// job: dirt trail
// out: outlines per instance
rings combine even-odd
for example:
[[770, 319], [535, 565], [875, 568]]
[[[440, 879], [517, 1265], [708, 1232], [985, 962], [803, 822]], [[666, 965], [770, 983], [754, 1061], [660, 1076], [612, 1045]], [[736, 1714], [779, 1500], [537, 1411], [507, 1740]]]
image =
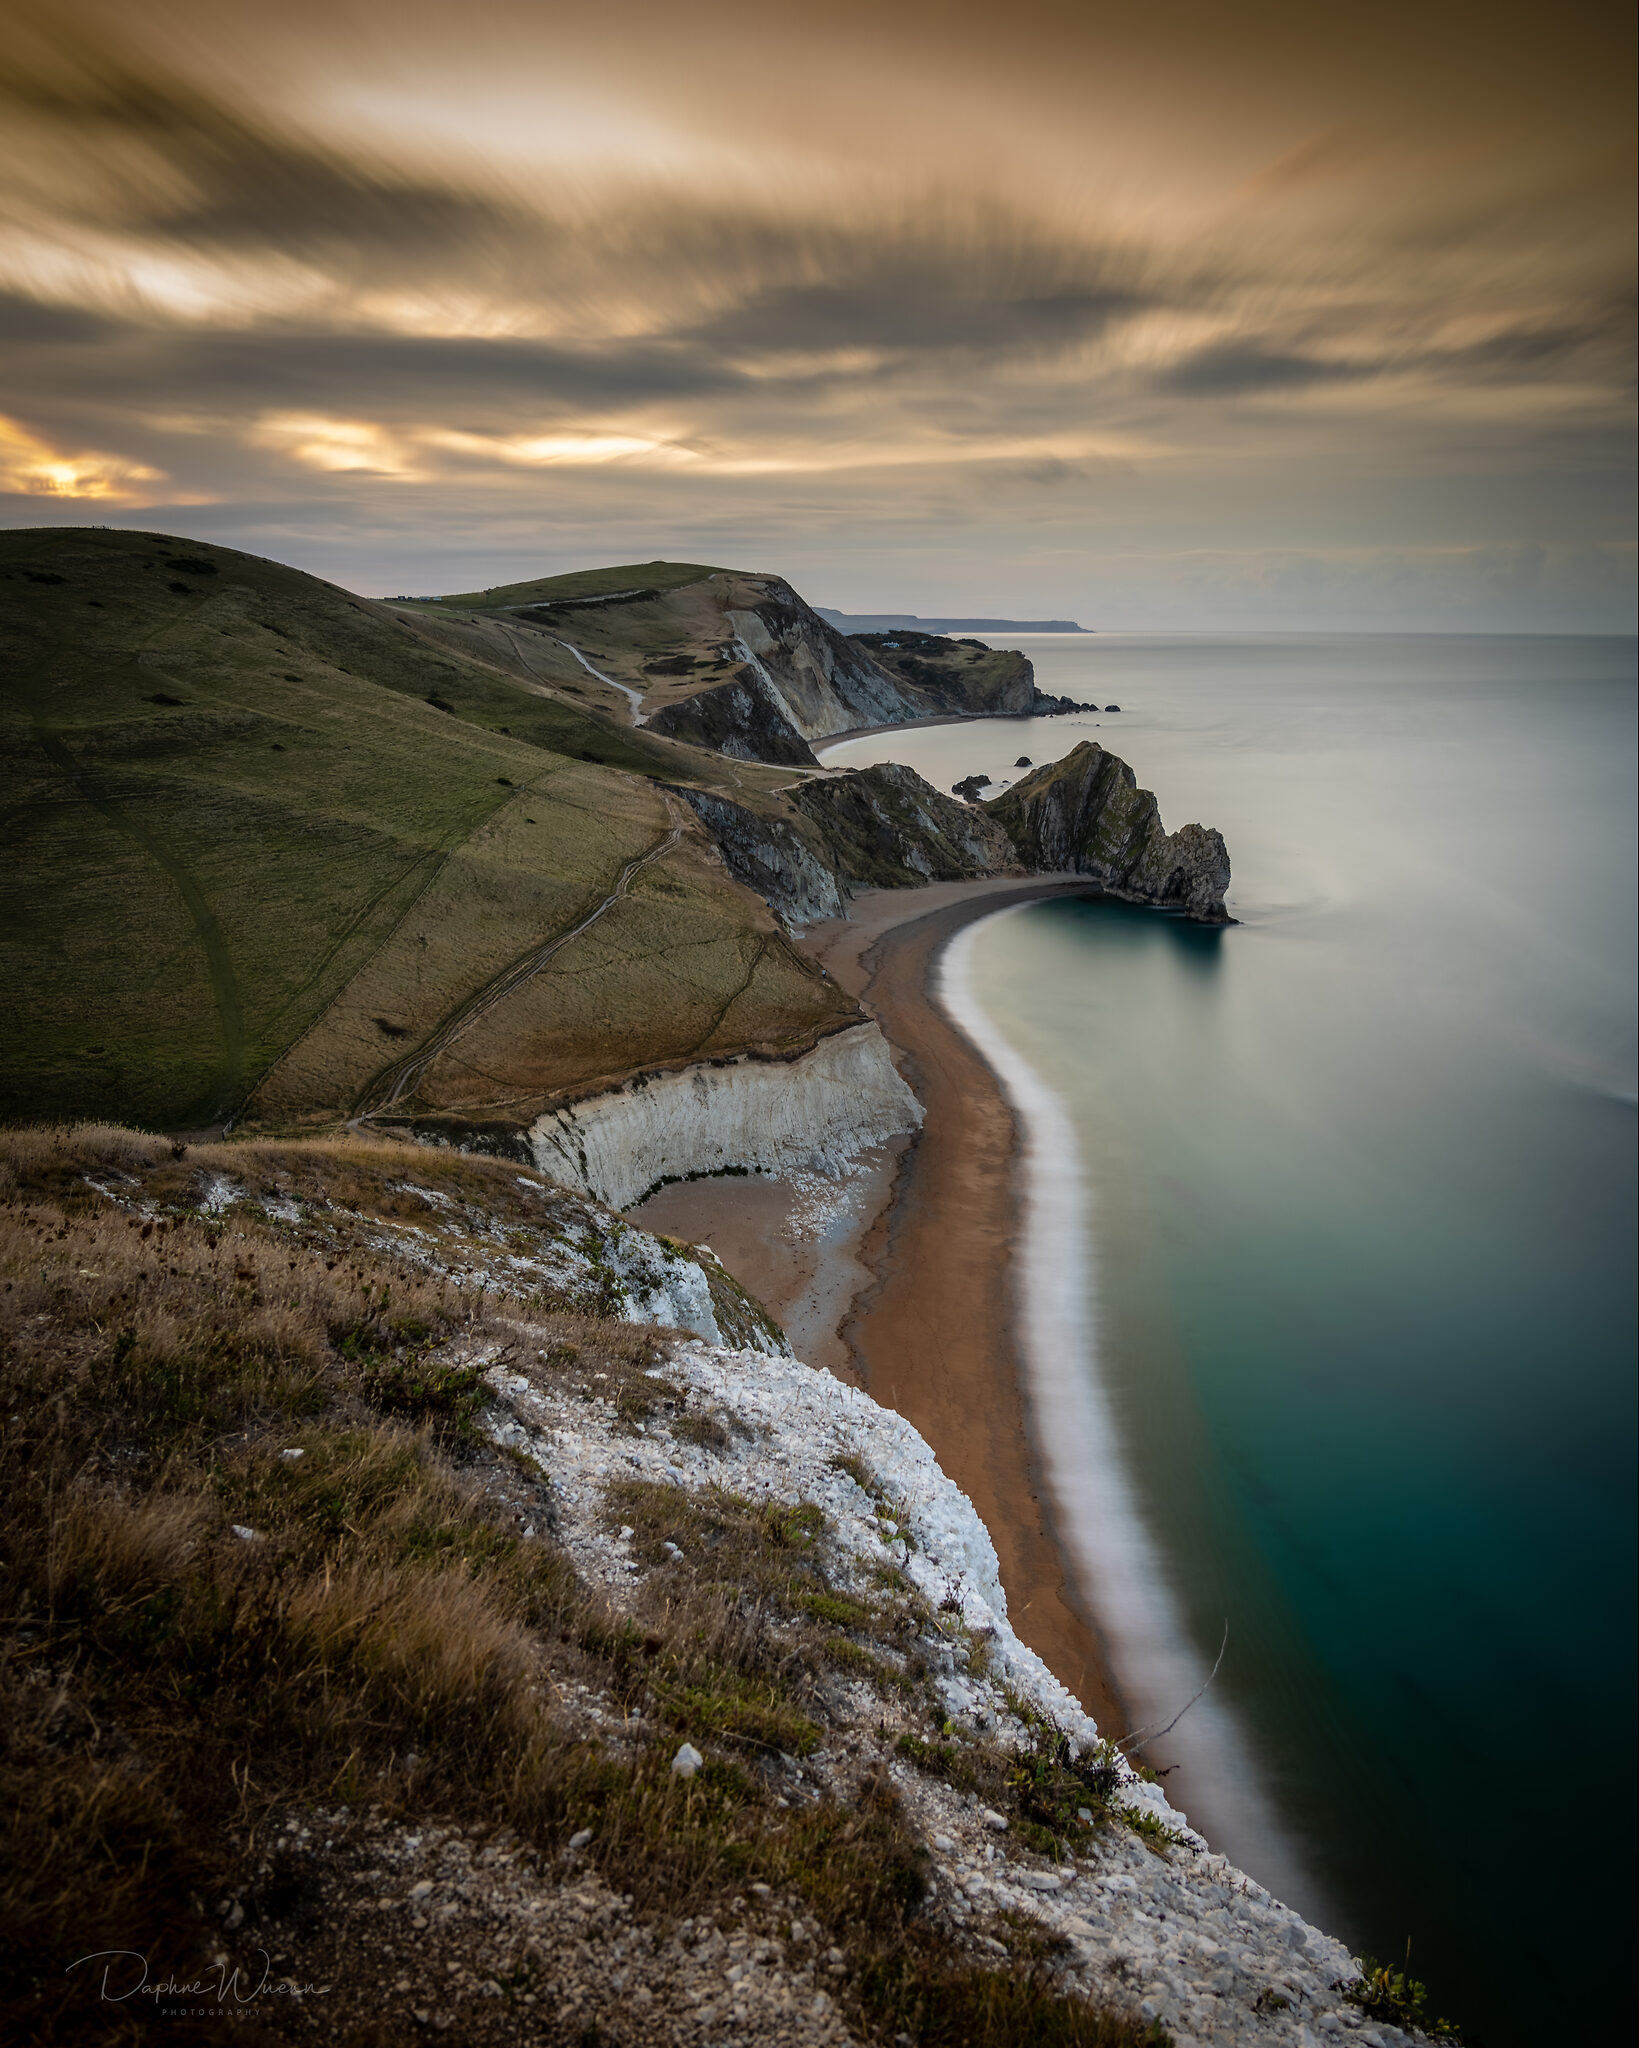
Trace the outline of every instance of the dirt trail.
[[667, 795], [663, 799], [674, 824], [653, 846], [624, 865], [612, 889], [580, 923], [520, 956], [461, 1002], [422, 1042], [416, 1050], [378, 1073], [360, 1094], [352, 1113], [356, 1120], [391, 1108], [417, 1083], [428, 1065], [475, 1023], [540, 971], [565, 947], [599, 921], [627, 893], [636, 876], [678, 845], [686, 828], [674, 799]]

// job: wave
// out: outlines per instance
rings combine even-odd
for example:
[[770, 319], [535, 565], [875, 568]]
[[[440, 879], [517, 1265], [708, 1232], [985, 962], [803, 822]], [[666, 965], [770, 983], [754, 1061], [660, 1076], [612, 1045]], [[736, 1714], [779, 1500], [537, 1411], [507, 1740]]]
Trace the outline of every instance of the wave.
[[[1024, 1205], [1017, 1283], [1027, 1394], [1068, 1567], [1106, 1642], [1117, 1683], [1139, 1727], [1162, 1725], [1195, 1693], [1210, 1664], [1189, 1640], [1126, 1466], [1114, 1414], [1098, 1365], [1096, 1254], [1090, 1229], [1091, 1197], [1066, 1109], [998, 1029], [975, 994], [972, 960], [986, 926], [1032, 907], [1021, 903], [976, 921], [956, 934], [940, 959], [936, 988], [941, 1007], [991, 1067], [1022, 1132]], [[1165, 1740], [1165, 1760], [1180, 1767], [1167, 1796], [1210, 1841], [1280, 1897], [1320, 1913], [1331, 1909], [1275, 1813], [1239, 1725], [1224, 1703], [1208, 1693]], [[1131, 1731], [1106, 1729], [1116, 1739]]]

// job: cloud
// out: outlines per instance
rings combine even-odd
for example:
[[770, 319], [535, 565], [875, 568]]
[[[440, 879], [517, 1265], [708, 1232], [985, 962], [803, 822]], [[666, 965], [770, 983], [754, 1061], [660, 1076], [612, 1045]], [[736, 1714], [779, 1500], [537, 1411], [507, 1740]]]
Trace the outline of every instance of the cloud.
[[150, 486], [164, 481], [163, 472], [115, 455], [86, 451], [71, 454], [55, 447], [13, 419], [0, 415], [0, 491], [18, 495], [130, 504], [154, 502]]
[[1299, 355], [1270, 352], [1254, 342], [1220, 344], [1197, 350], [1159, 373], [1154, 380], [1158, 389], [1187, 396], [1230, 397], [1291, 391], [1358, 378], [1371, 372], [1350, 364], [1329, 362]]
[[[1255, 537], [1278, 555], [1321, 526], [1363, 546], [1415, 529], [1445, 549], [1618, 538], [1633, 364], [1605, 118], [1508, 108], [1421, 82], [1396, 101], [1396, 59], [1342, 60], [1374, 37], [1306, 10], [1301, 48], [1276, 0], [1193, 14], [1200, 36], [1164, 36], [1146, 9], [938, 10], [938, 35], [917, 40], [906, 8], [787, 20], [712, 0], [684, 14], [623, 0], [570, 21], [502, 3], [469, 16], [382, 0], [168, 1], [162, 14], [62, 0], [0, 58], [0, 287], [13, 489], [222, 499], [221, 518], [343, 552], [369, 531], [416, 549], [550, 546], [722, 558], [838, 533], [873, 564], [1021, 560], [1050, 536], [1068, 566], [1128, 544], [1144, 521], [1158, 563]], [[1073, 609], [1043, 589], [1028, 609]]]

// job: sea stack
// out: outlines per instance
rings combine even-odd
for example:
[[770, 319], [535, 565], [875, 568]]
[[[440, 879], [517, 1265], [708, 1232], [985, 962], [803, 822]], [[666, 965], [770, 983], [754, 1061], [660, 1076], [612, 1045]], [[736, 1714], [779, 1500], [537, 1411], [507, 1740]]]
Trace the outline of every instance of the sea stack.
[[1095, 878], [1112, 894], [1137, 902], [1179, 909], [1196, 922], [1231, 923], [1224, 899], [1231, 875], [1225, 842], [1218, 830], [1191, 823], [1170, 836], [1163, 827], [1154, 794], [1138, 788], [1132, 768], [1096, 743], [1082, 742], [1060, 761], [1035, 769], [982, 808], [1008, 831], [1026, 865], [1036, 871], [1067, 871]]

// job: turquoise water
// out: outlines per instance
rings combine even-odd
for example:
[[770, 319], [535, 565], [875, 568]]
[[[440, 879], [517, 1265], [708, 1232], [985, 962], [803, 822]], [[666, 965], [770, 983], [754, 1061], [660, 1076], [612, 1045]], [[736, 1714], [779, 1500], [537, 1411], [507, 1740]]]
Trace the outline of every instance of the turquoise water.
[[[1176, 824], [1195, 817], [1225, 830], [1238, 926], [1218, 933], [1112, 904], [1045, 904], [982, 926], [968, 955], [970, 986], [992, 1022], [1058, 1100], [1090, 1191], [1083, 1283], [1096, 1313], [1094, 1356], [1144, 1524], [1203, 1670], [1229, 1620], [1231, 1645], [1213, 1696], [1236, 1723], [1269, 1805], [1308, 1875], [1309, 1901], [1359, 1947], [1412, 1960], [1442, 2007], [1498, 2047], [1572, 2038], [1592, 1996], [1601, 2039], [1631, 2013], [1635, 1548], [1634, 646], [1632, 641], [1357, 637], [1233, 639], [1027, 639], [1043, 686], [1125, 707], [1097, 722]], [[1090, 719], [932, 728], [830, 748], [829, 763], [906, 759], [939, 784], [1066, 752]], [[1268, 1841], [1217, 1826], [1220, 1845], [1256, 1871]], [[1178, 1803], [1211, 1813], [1184, 1750]]]

